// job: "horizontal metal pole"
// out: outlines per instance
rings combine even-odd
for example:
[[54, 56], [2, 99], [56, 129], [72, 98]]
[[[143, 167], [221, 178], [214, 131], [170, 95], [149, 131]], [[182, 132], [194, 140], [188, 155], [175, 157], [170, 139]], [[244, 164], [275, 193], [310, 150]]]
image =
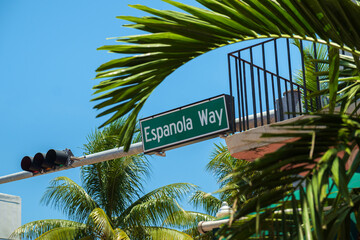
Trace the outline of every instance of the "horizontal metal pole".
[[[20, 172], [0, 177], [0, 184], [11, 182], [37, 176], [69, 169], [101, 162], [123, 157], [128, 156], [139, 154], [144, 152], [142, 142], [131, 144], [128, 152], [125, 152], [122, 147], [112, 149], [84, 156], [71, 158], [76, 160], [71, 165], [67, 166], [60, 167], [39, 173], [33, 173], [25, 171]], [[235, 119], [236, 125], [236, 129], [239, 130], [239, 118]], [[254, 116], [249, 114], [249, 121], [252, 123], [254, 120]], [[270, 116], [274, 115], [272, 111], [270, 111]]]
[[21, 171], [23, 172], [12, 173], [14, 174], [7, 175], [0, 177], [0, 184], [4, 183], [11, 182], [28, 178], [33, 177], [34, 175], [33, 173], [25, 171]]
[[143, 153], [143, 149], [142, 142], [137, 142], [139, 143], [131, 144], [128, 152], [124, 151], [123, 147], [117, 148], [112, 149], [92, 154], [76, 158], [74, 159], [81, 159], [74, 162], [69, 166], [61, 167], [40, 173], [33, 173], [25, 171], [20, 172], [0, 177], [0, 184], [11, 182], [28, 178], [42, 175], [50, 173], [64, 170], [78, 167], [91, 164], [97, 163], [114, 159], [138, 154]]
[[84, 159], [79, 161], [74, 162], [71, 166], [73, 168], [81, 166], [88, 165], [101, 162], [119, 158], [127, 156], [131, 156], [145, 152], [143, 150], [142, 142], [137, 142], [139, 143], [131, 144], [129, 149], [126, 153], [123, 149], [123, 147], [111, 149], [96, 153], [88, 155], [86, 155]]
[[198, 230], [201, 234], [205, 234], [205, 233], [213, 230], [214, 229], [218, 228], [222, 225], [227, 224], [229, 223], [230, 219], [222, 219], [224, 220], [207, 221], [202, 221], [198, 223]]

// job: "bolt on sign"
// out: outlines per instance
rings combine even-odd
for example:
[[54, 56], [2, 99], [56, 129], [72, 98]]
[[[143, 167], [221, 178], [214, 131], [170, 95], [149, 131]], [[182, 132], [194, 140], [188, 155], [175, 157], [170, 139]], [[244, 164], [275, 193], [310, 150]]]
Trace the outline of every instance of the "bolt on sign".
[[203, 140], [219, 136], [220, 135], [233, 132], [234, 127], [233, 102], [233, 97], [225, 94], [218, 96], [201, 101], [165, 112], [139, 120], [140, 121], [144, 153], [149, 153], [160, 152]]

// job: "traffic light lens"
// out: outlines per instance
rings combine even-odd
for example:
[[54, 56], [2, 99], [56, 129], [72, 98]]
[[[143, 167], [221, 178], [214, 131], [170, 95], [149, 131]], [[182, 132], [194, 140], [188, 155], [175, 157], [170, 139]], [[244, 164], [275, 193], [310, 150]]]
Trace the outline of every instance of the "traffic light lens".
[[41, 170], [41, 166], [32, 158], [28, 156], [24, 156], [21, 162], [21, 168], [26, 171], [35, 172], [37, 172]]
[[40, 164], [42, 168], [47, 169], [47, 170], [52, 168], [55, 165], [53, 160], [47, 158], [45, 153], [38, 153], [34, 156], [34, 160], [39, 161]]
[[29, 156], [25, 156], [25, 158], [24, 156], [21, 162], [21, 168], [26, 171], [29, 171], [31, 165], [31, 161], [32, 162], [30, 157]]
[[33, 161], [36, 165], [41, 166], [42, 166], [43, 163], [45, 158], [45, 154], [41, 153], [37, 153], [37, 155], [36, 153], [33, 159]]

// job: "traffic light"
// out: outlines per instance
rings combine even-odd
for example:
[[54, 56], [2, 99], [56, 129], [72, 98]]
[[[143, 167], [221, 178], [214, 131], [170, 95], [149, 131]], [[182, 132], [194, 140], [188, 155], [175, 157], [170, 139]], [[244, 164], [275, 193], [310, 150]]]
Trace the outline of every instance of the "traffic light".
[[52, 170], [61, 167], [71, 165], [72, 161], [71, 157], [74, 156], [69, 148], [61, 151], [52, 149], [50, 149], [46, 154], [44, 153], [37, 153], [32, 157], [27, 156], [23, 157], [21, 163], [21, 167], [23, 170], [35, 173]]

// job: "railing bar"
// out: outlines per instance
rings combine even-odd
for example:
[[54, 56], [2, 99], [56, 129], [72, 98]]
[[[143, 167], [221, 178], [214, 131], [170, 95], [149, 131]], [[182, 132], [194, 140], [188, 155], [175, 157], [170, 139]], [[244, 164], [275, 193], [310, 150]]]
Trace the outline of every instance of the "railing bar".
[[[237, 93], [237, 101], [238, 109], [239, 123], [239, 127], [238, 131], [240, 132], [242, 131], [241, 126], [241, 116], [240, 99], [240, 95], [239, 88], [240, 90], [239, 82], [240, 80], [239, 79], [238, 62], [240, 62], [241, 61], [237, 58], [235, 58], [235, 62], [236, 78], [236, 83], [237, 89], [236, 87]], [[235, 128], [236, 130], [236, 125]]]
[[255, 90], [254, 72], [253, 59], [253, 52], [251, 47], [250, 50], [250, 59], [251, 63], [250, 68], [251, 78], [252, 96], [253, 107], [254, 125], [255, 129], [257, 126], [257, 114], [256, 107]]
[[[265, 51], [264, 44], [262, 44], [262, 57], [263, 63], [264, 79], [265, 95], [266, 104], [267, 118], [267, 124], [270, 124], [270, 118], [269, 101], [268, 92], [267, 79], [266, 72], [265, 55]], [[259, 67], [258, 69], [260, 69]]]
[[245, 62], [243, 62], [243, 67], [244, 85], [245, 101], [246, 116], [247, 130], [249, 129], [249, 120], [248, 107], [247, 94], [246, 79], [246, 73]]
[[[284, 95], [286, 102], [286, 107], [287, 111], [288, 119], [290, 118], [289, 103], [288, 94], [288, 88], [286, 80], [284, 84], [285, 86], [285, 95]], [[284, 111], [284, 117], [285, 115], [285, 109]]]
[[276, 100], [275, 92], [274, 77], [273, 73], [272, 75], [271, 73], [272, 86], [273, 100], [274, 110], [275, 118], [275, 122], [277, 122], [278, 121], [277, 116], [276, 102], [275, 98]]
[[260, 110], [261, 122], [261, 126], [264, 126], [263, 115], [262, 100], [262, 96], [261, 92], [262, 94], [261, 87], [260, 75], [260, 71], [257, 67], [258, 87], [259, 85], [259, 98]]
[[[231, 72], [230, 55], [228, 55], [228, 62], [229, 78], [229, 87], [231, 99], [233, 99], [232, 85]], [[231, 103], [231, 108], [234, 113], [235, 113], [235, 110], [234, 102], [232, 100]], [[235, 114], [234, 115], [232, 120], [233, 122], [233, 126], [236, 126], [235, 118]], [[236, 127], [235, 128], [235, 133], [236, 131]]]
[[243, 48], [239, 50], [234, 51], [227, 54], [232, 54], [234, 53], [243, 51], [248, 49], [251, 48], [267, 43], [276, 40], [273, 38], [268, 40], [267, 40], [263, 42], [253, 45], [252, 45], [248, 47]]
[[229, 78], [229, 86], [230, 96], [233, 97], [232, 90], [232, 85], [231, 72], [230, 57], [228, 54], [228, 64]]
[[301, 55], [302, 69], [303, 81], [304, 91], [305, 107], [305, 113], [308, 113], [308, 109], [307, 92], [306, 84], [305, 67], [304, 57], [303, 46], [303, 42], [304, 41], [300, 40], [300, 49]]
[[292, 68], [291, 59], [290, 54], [291, 56], [290, 49], [290, 44], [289, 39], [285, 39], [287, 40], [287, 47], [288, 61], [289, 75], [291, 91], [291, 110], [293, 114], [293, 117], [296, 117], [295, 102], [294, 89], [292, 75]]
[[[285, 95], [284, 95], [286, 103], [286, 111], [285, 113], [285, 110], [284, 111], [284, 117], [285, 115], [285, 114], [287, 112], [288, 120], [290, 117], [289, 102], [288, 93], [289, 95], [288, 88], [286, 80], [284, 84], [285, 88]], [[283, 107], [285, 108], [284, 105]]]
[[286, 99], [286, 104], [288, 119], [290, 118], [289, 102], [288, 93], [288, 89], [286, 81], [285, 84], [285, 96], [284, 96]]
[[[317, 96], [316, 99], [316, 104], [317, 110], [318, 112], [321, 108], [321, 101], [320, 96]], [[317, 50], [316, 43], [313, 43], [313, 47], [314, 55], [315, 60], [319, 59], [317, 57]], [[316, 76], [316, 82], [317, 90], [320, 91], [320, 87], [319, 78], [320, 77]], [[318, 72], [318, 64], [319, 63], [315, 62], [315, 72]]]
[[[240, 83], [241, 99], [241, 105], [243, 116], [242, 115], [243, 131], [247, 130], [246, 129], [245, 121], [244, 118], [245, 120], [245, 116], [244, 99], [244, 92], [243, 87], [242, 70], [241, 63], [240, 52], [238, 52], [239, 62]], [[239, 115], [239, 119], [241, 122], [241, 118]]]
[[275, 62], [276, 71], [277, 79], [277, 89], [279, 102], [280, 120], [280, 121], [284, 120], [284, 118], [283, 113], [284, 115], [283, 108], [281, 92], [281, 88], [279, 74], [279, 66], [278, 59], [277, 42], [275, 38], [274, 44]]
[[300, 88], [298, 85], [298, 94], [299, 92], [298, 97], [299, 106], [300, 112], [300, 116], [302, 113], [301, 99], [301, 95]]

